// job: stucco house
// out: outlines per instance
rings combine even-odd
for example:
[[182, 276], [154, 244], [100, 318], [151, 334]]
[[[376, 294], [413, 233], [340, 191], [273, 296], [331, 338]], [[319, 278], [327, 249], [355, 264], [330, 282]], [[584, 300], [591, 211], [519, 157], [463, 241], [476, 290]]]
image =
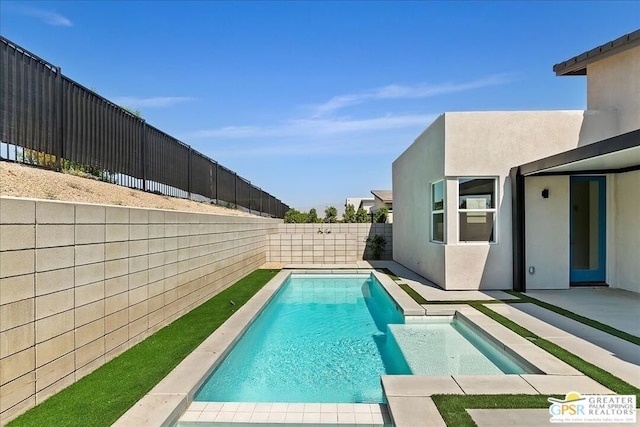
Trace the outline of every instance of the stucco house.
[[374, 205], [374, 198], [357, 198], [353, 197], [351, 198], [346, 198], [345, 205], [345, 209], [349, 204], [353, 205], [356, 211], [361, 208], [365, 210], [369, 214], [371, 213], [371, 209]]
[[393, 223], [393, 195], [392, 191], [388, 190], [370, 190], [374, 197], [374, 203], [371, 212], [373, 213], [377, 212], [380, 208], [385, 207], [388, 209], [387, 218], [387, 223]]
[[561, 289], [584, 284], [602, 284], [640, 292], [640, 34], [639, 30], [553, 66], [556, 74], [568, 78], [587, 77], [587, 111], [456, 112], [441, 114], [393, 164], [394, 226], [393, 240], [394, 259], [445, 289]]

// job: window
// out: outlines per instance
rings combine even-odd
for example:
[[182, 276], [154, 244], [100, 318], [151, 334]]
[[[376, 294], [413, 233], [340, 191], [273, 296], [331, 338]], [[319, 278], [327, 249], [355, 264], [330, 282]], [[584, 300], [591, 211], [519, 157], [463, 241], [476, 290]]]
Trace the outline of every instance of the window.
[[437, 242], [444, 242], [444, 182], [442, 180], [431, 184], [431, 240]]
[[496, 208], [496, 189], [497, 179], [493, 178], [461, 178], [458, 180], [459, 198], [458, 210], [459, 212], [459, 242], [495, 242]]

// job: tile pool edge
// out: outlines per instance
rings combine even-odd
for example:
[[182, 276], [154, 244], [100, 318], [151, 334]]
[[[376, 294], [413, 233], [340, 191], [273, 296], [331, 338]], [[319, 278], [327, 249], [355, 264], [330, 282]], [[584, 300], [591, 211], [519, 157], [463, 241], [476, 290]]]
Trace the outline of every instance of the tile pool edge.
[[[284, 283], [290, 274], [308, 273], [317, 274], [336, 273], [355, 274], [373, 274], [402, 313], [406, 318], [433, 318], [438, 316], [427, 316], [425, 308], [417, 303], [386, 275], [372, 269], [340, 270], [331, 269], [303, 270], [282, 270], [213, 333], [146, 395], [113, 424], [119, 426], [142, 425], [172, 426], [189, 407], [197, 390], [244, 332], [251, 324]], [[534, 377], [543, 377], [547, 375], [566, 376], [584, 376], [581, 372], [577, 371], [472, 307], [468, 306], [456, 310], [456, 315], [463, 316], [498, 342], [534, 365], [545, 374], [509, 375], [514, 382], [516, 378], [527, 381]], [[417, 380], [418, 376], [407, 379], [412, 382]], [[453, 376], [452, 380], [465, 377]], [[486, 394], [495, 394], [488, 390]]]
[[532, 342], [514, 332], [477, 310], [469, 306], [465, 308], [457, 309], [455, 316], [464, 319], [465, 323], [493, 344], [511, 356], [522, 360], [527, 364], [540, 372], [526, 375], [557, 375], [580, 376], [584, 374], [549, 353], [536, 345]]
[[387, 274], [381, 273], [375, 270], [369, 270], [383, 287], [388, 295], [402, 314], [406, 317], [421, 316], [425, 316], [426, 312], [424, 308], [419, 304], [408, 294], [393, 281]]
[[284, 283], [292, 272], [283, 270], [274, 277], [235, 313], [208, 337], [149, 392], [117, 420], [114, 426], [148, 425], [167, 426], [173, 425], [188, 407], [198, 389], [232, 347], [242, 334], [251, 324]]
[[147, 425], [170, 426], [175, 424], [183, 413], [187, 410], [199, 388], [231, 349], [235, 343], [249, 327], [270, 301], [291, 274], [374, 274], [396, 306], [405, 315], [425, 315], [424, 309], [399, 288], [389, 277], [370, 268], [358, 269], [345, 270], [325, 269], [298, 269], [282, 270], [192, 352], [148, 393], [116, 421], [113, 426]]

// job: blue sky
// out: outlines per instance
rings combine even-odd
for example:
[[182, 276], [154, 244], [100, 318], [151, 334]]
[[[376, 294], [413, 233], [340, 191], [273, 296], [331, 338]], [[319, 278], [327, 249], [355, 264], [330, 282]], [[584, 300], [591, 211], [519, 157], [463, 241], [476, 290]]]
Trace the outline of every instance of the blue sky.
[[0, 1], [0, 34], [61, 68], [64, 74], [119, 104], [140, 110], [147, 121], [234, 170], [291, 206], [304, 210], [334, 205], [341, 209], [346, 197], [370, 196], [371, 189], [391, 189], [391, 164], [438, 115], [445, 111], [558, 109], [584, 109], [586, 105], [586, 82], [584, 77], [555, 77], [551, 66], [640, 27], [640, 2], [555, 1], [533, 2], [317, 2], [25, 1]]

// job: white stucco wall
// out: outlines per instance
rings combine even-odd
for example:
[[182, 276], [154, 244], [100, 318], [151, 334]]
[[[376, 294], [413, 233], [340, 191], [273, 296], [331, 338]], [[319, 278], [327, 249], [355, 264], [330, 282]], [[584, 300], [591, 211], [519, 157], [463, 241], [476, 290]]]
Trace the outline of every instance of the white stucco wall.
[[[592, 104], [600, 110], [583, 111], [462, 112], [444, 113], [393, 163], [394, 220], [394, 259], [446, 289], [510, 289], [512, 285], [511, 188], [508, 176], [510, 168], [605, 139], [619, 134], [619, 113], [600, 104]], [[458, 243], [458, 190], [457, 181], [459, 177], [498, 177], [496, 243]], [[559, 198], [552, 202], [555, 215], [561, 215], [554, 227], [565, 228], [567, 239], [552, 241], [553, 251], [545, 251], [546, 242], [534, 246], [535, 239], [527, 243], [528, 263], [536, 267], [536, 277], [529, 277], [532, 288], [566, 288], [569, 282], [568, 215], [568, 178], [564, 177], [565, 189], [558, 191]], [[430, 183], [443, 177], [446, 179], [446, 245], [430, 243]], [[527, 224], [527, 233], [533, 236], [553, 236], [543, 218], [534, 220]], [[527, 222], [533, 214], [527, 212]], [[561, 209], [560, 202], [566, 205]]]
[[466, 112], [446, 113], [446, 141], [445, 174], [449, 176], [485, 176], [492, 175], [507, 176], [511, 167], [516, 166], [577, 147], [583, 126], [583, 121], [598, 120], [599, 116], [596, 111], [585, 116], [585, 111], [528, 111], [506, 112]]
[[445, 118], [443, 114], [431, 124], [400, 157], [393, 162], [394, 225], [393, 230], [394, 260], [427, 278], [440, 286], [444, 286], [445, 248], [443, 244], [430, 242], [430, 183], [444, 178], [444, 138]]
[[[512, 289], [511, 186], [508, 176], [511, 167], [529, 162], [577, 147], [582, 134], [585, 115], [583, 111], [532, 111], [528, 112], [488, 112], [446, 113], [445, 174], [453, 183], [448, 186], [447, 211], [449, 237], [447, 244], [445, 289]], [[482, 243], [458, 243], [457, 185], [455, 181], [459, 177], [495, 177], [499, 178], [497, 198], [497, 240], [496, 244]], [[597, 113], [587, 115], [587, 120], [601, 118]]]
[[[525, 232], [526, 250], [525, 268], [526, 272], [526, 290], [543, 289], [565, 289], [569, 287], [569, 223], [570, 219], [569, 204], [569, 176], [535, 176], [526, 178], [525, 188], [526, 224]], [[549, 199], [542, 198], [541, 193], [543, 189], [549, 189]], [[530, 266], [535, 268], [534, 274], [529, 273]]]
[[371, 208], [372, 208], [374, 204], [374, 200], [372, 199], [364, 199], [361, 201], [362, 207], [362, 208], [366, 210], [368, 212], [366, 213], [371, 213]]
[[614, 260], [615, 276], [609, 286], [625, 289], [636, 292], [640, 292], [640, 187], [640, 171], [635, 171], [615, 175], [615, 216], [614, 220], [615, 236], [615, 256]]
[[587, 102], [589, 110], [615, 110], [617, 115], [617, 134], [625, 133], [640, 128], [640, 47], [636, 47], [593, 63], [587, 66]]

